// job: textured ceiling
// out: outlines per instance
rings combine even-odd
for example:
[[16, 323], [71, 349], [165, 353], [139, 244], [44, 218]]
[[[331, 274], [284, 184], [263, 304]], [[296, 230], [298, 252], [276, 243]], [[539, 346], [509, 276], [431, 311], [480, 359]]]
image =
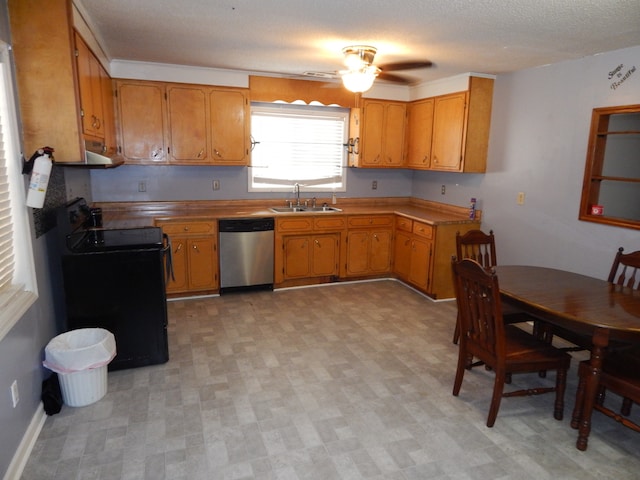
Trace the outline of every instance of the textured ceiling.
[[341, 49], [347, 45], [364, 44], [378, 47], [375, 64], [416, 60], [430, 60], [434, 64], [431, 68], [401, 72], [411, 82], [418, 83], [470, 72], [496, 74], [573, 59], [640, 44], [640, 2], [633, 0], [340, 0], [75, 0], [110, 59], [165, 63], [294, 76], [310, 71], [331, 72], [344, 68]]

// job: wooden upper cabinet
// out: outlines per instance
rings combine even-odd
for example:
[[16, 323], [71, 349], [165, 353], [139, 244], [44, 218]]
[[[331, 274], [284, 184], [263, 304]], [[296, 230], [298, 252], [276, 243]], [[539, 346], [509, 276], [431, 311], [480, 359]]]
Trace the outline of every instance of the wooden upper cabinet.
[[192, 163], [197, 164], [211, 162], [209, 153], [207, 131], [208, 120], [207, 97], [206, 89], [199, 87], [169, 85], [166, 92], [167, 100], [170, 140], [169, 157], [171, 163]]
[[157, 163], [167, 163], [167, 151], [165, 140], [166, 111], [165, 106], [165, 85], [157, 82], [148, 82], [123, 80], [117, 82], [117, 89], [121, 150], [121, 154], [127, 159], [128, 163], [152, 164]]
[[434, 97], [433, 129], [431, 151], [431, 169], [448, 171], [472, 173], [484, 173], [486, 169], [493, 94], [493, 78], [473, 77], [469, 77], [469, 87], [467, 91]]
[[45, 145], [55, 148], [54, 156], [57, 163], [78, 163], [84, 159], [81, 124], [79, 114], [79, 97], [77, 90], [75, 51], [72, 30], [71, 2], [64, 0], [10, 0], [8, 4], [12, 51], [15, 60], [16, 94], [19, 102], [22, 125], [23, 150], [26, 157]]
[[147, 81], [119, 80], [117, 84], [118, 96], [120, 135], [122, 154], [130, 163], [151, 164], [202, 165], [245, 165], [249, 163], [250, 122], [248, 91], [237, 88], [223, 88], [201, 85], [181, 84]]
[[408, 125], [407, 166], [412, 169], [429, 169], [431, 162], [431, 151], [433, 120], [434, 106], [434, 98], [430, 98], [410, 103], [407, 108]]
[[77, 70], [80, 98], [80, 104], [83, 134], [86, 136], [96, 137], [104, 139], [104, 130], [105, 124], [103, 108], [103, 91], [102, 84], [103, 70], [100, 64], [89, 48], [77, 32], [74, 35], [76, 51]]
[[434, 109], [432, 147], [432, 169], [459, 171], [462, 163], [462, 151], [465, 122], [466, 91], [454, 94], [446, 95], [435, 98]]
[[249, 160], [250, 128], [249, 124], [250, 118], [248, 94], [244, 91], [237, 89], [225, 89], [213, 88], [209, 92], [211, 150], [212, 163], [222, 165], [247, 165]]
[[365, 100], [363, 102], [361, 125], [360, 156], [358, 166], [365, 167], [398, 168], [404, 165], [405, 125], [406, 121], [406, 104], [402, 102], [396, 102], [381, 100]]

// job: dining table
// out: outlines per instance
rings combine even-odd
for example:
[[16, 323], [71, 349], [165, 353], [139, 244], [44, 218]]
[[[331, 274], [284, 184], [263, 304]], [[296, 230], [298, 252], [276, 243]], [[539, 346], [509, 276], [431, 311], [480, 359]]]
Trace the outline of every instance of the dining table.
[[576, 447], [582, 451], [587, 449], [589, 435], [591, 428], [591, 419], [604, 357], [611, 342], [640, 343], [640, 291], [581, 274], [559, 269], [537, 266], [515, 265], [495, 266], [502, 301], [524, 311], [551, 324], [585, 338], [590, 345], [590, 375], [587, 376], [582, 415], [578, 422], [578, 436]]

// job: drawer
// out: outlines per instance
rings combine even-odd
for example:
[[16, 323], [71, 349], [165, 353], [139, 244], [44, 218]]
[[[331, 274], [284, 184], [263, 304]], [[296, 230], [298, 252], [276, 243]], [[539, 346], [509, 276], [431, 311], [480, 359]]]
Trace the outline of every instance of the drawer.
[[170, 235], [173, 234], [214, 234], [216, 231], [215, 222], [211, 221], [195, 222], [189, 222], [157, 221], [156, 226], [162, 227], [163, 232]]
[[433, 238], [433, 227], [429, 225], [422, 223], [418, 222], [414, 222], [413, 226], [413, 230], [412, 230], [414, 234], [425, 238], [429, 238], [429, 239]]
[[293, 232], [305, 232], [313, 230], [313, 217], [306, 217], [294, 216], [296, 217], [280, 218], [276, 218], [276, 231], [286, 233]]
[[396, 229], [405, 231], [410, 232], [412, 232], [413, 225], [413, 221], [412, 220], [405, 217], [397, 216], [396, 219], [395, 223]]
[[373, 216], [369, 215], [370, 216], [348, 216], [348, 225], [350, 228], [355, 227], [386, 226], [393, 226], [393, 215], [377, 215]]
[[321, 217], [314, 217], [314, 230], [343, 230], [346, 226], [346, 220], [344, 216], [335, 216], [331, 216]]

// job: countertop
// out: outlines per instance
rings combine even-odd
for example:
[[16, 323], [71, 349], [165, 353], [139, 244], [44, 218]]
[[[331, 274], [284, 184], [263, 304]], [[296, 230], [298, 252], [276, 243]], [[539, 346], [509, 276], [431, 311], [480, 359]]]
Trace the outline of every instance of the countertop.
[[168, 220], [188, 218], [192, 220], [216, 220], [224, 218], [278, 217], [289, 216], [309, 216], [395, 214], [432, 225], [480, 222], [482, 212], [478, 209], [475, 220], [469, 219], [468, 208], [407, 197], [395, 197], [391, 198], [340, 198], [337, 203], [332, 205], [329, 199], [318, 198], [317, 204], [321, 205], [326, 201], [329, 205], [339, 208], [341, 212], [313, 212], [275, 213], [268, 208], [285, 205], [283, 200], [248, 200], [164, 202], [97, 202], [94, 206], [102, 208], [104, 227], [109, 228], [130, 228], [153, 225], [156, 219]]

